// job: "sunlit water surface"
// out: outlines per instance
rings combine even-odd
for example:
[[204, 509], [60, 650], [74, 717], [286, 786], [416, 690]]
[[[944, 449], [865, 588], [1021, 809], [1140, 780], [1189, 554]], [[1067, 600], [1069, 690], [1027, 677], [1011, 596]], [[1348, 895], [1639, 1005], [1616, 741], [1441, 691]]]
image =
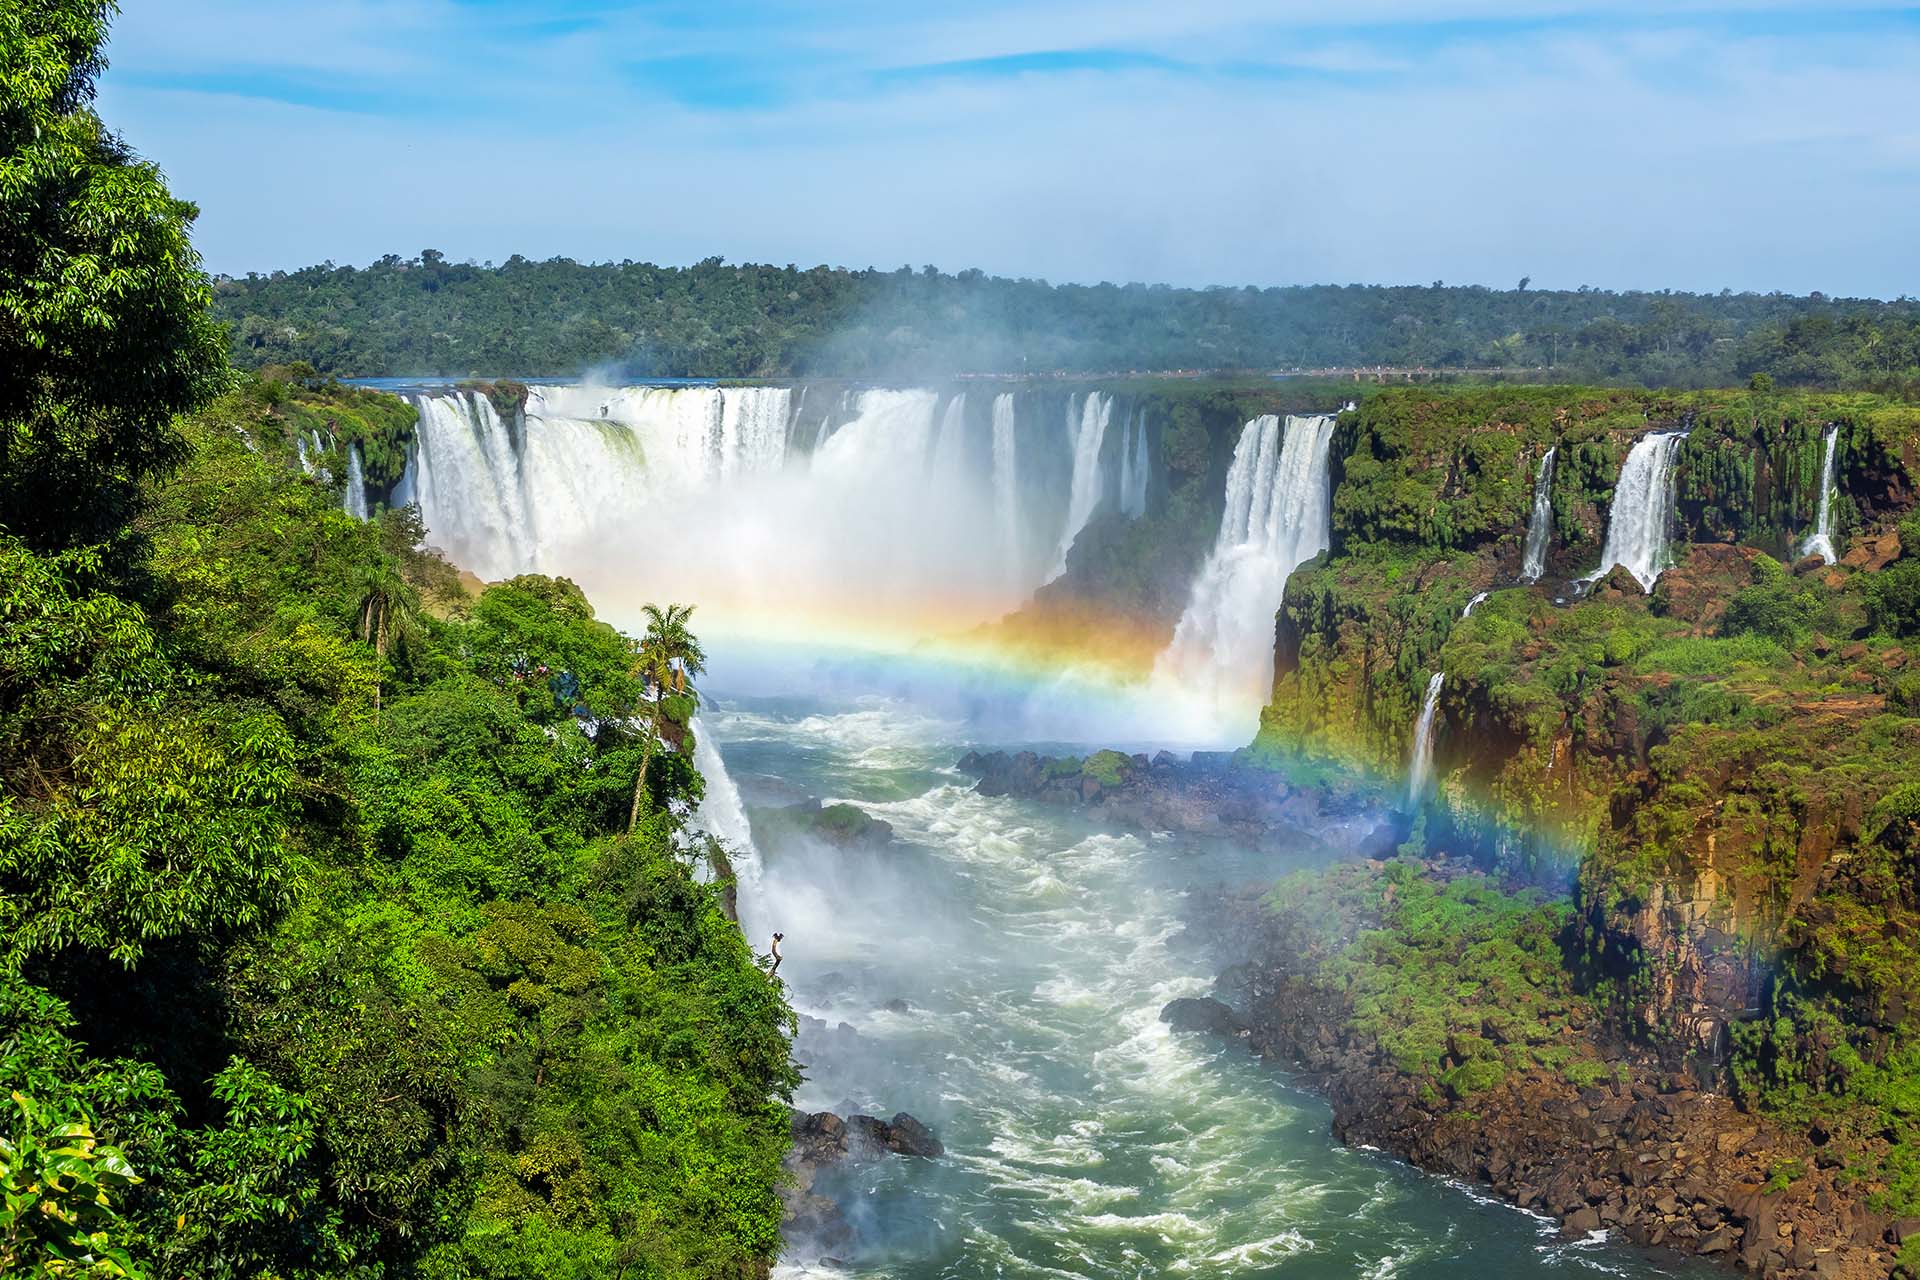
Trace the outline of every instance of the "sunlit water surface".
[[899, 839], [888, 853], [853, 853], [791, 842], [767, 848], [742, 910], [757, 949], [773, 928], [787, 933], [781, 975], [801, 1012], [856, 1029], [855, 1047], [813, 1052], [797, 1102], [807, 1109], [909, 1111], [935, 1127], [949, 1151], [941, 1162], [893, 1158], [821, 1180], [860, 1230], [860, 1245], [830, 1260], [788, 1259], [781, 1274], [910, 1277], [1473, 1277], [1706, 1275], [1711, 1271], [1597, 1240], [1564, 1243], [1550, 1225], [1464, 1187], [1429, 1178], [1374, 1152], [1335, 1145], [1326, 1106], [1239, 1050], [1168, 1030], [1157, 1014], [1170, 998], [1209, 993], [1216, 961], [1184, 925], [1212, 888], [1264, 881], [1317, 856], [1311, 848], [1281, 860], [1157, 837], [1095, 832], [1056, 807], [978, 796], [952, 767], [973, 734], [898, 703], [754, 698], [721, 703], [706, 721], [750, 807], [811, 795], [852, 802], [893, 825]]

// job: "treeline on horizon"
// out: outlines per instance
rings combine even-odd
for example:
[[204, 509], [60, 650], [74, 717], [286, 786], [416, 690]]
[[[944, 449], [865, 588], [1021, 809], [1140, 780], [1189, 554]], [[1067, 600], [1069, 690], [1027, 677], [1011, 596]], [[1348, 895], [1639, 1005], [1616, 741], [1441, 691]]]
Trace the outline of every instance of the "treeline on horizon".
[[215, 280], [215, 313], [229, 325], [233, 361], [248, 368], [300, 360], [338, 376], [568, 375], [595, 368], [626, 377], [942, 376], [960, 373], [1282, 370], [1376, 366], [1504, 371], [1518, 378], [1692, 387], [1734, 384], [1763, 372], [1778, 384], [1913, 393], [1920, 388], [1920, 302], [1748, 293], [1625, 292], [1460, 286], [1331, 285], [1194, 289], [1157, 285], [1077, 285], [958, 272], [727, 264], [717, 256], [688, 267], [512, 258], [499, 266], [454, 262], [428, 249], [415, 259], [389, 255], [365, 268], [333, 265]]

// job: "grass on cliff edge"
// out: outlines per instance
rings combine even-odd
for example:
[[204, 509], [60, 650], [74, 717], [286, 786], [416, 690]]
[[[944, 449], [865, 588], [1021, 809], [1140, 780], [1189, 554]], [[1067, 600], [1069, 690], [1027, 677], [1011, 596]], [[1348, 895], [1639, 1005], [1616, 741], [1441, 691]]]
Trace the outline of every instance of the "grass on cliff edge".
[[1483, 875], [1467, 874], [1440, 881], [1413, 859], [1397, 859], [1384, 865], [1352, 864], [1292, 874], [1278, 882], [1266, 902], [1310, 967], [1309, 980], [1338, 994], [1350, 1008], [1350, 1025], [1360, 1038], [1373, 1042], [1397, 1069], [1461, 1098], [1500, 1084], [1511, 1071], [1551, 1070], [1584, 1088], [1613, 1071], [1569, 1032], [1591, 1025], [1598, 1013], [1575, 989], [1565, 963], [1562, 941], [1573, 914], [1568, 903], [1548, 901], [1536, 891], [1505, 892]]

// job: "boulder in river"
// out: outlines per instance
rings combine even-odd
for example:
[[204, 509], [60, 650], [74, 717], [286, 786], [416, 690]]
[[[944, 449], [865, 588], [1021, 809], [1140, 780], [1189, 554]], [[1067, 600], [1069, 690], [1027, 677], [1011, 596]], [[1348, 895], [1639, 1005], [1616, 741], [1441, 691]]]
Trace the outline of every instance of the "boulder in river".
[[1182, 997], [1169, 1002], [1160, 1013], [1160, 1020], [1169, 1024], [1174, 1030], [1200, 1032], [1226, 1039], [1238, 1038], [1246, 1034], [1246, 1025], [1231, 1008], [1219, 1000], [1203, 997]]

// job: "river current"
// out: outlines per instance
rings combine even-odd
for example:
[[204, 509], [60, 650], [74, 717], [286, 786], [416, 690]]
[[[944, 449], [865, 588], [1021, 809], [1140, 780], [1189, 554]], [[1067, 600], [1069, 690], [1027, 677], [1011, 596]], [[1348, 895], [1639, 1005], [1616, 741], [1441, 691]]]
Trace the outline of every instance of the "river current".
[[796, 1052], [808, 1076], [795, 1101], [805, 1109], [916, 1114], [935, 1128], [948, 1150], [940, 1162], [893, 1158], [823, 1176], [816, 1188], [838, 1199], [861, 1239], [833, 1251], [795, 1240], [780, 1275], [920, 1278], [1189, 1276], [1370, 1278], [1707, 1275], [1712, 1269], [1642, 1254], [1602, 1238], [1565, 1242], [1550, 1223], [1372, 1152], [1334, 1144], [1326, 1105], [1235, 1047], [1168, 1030], [1157, 1014], [1171, 998], [1209, 993], [1218, 961], [1205, 947], [1204, 903], [1213, 889], [1264, 883], [1319, 856], [1311, 846], [1279, 859], [1175, 838], [1098, 832], [1057, 807], [977, 795], [953, 766], [979, 733], [895, 699], [722, 698], [703, 717], [751, 814], [808, 796], [852, 803], [895, 828], [891, 848], [850, 852], [802, 839], [766, 839], [743, 877], [742, 923], [760, 951], [774, 928], [786, 933], [781, 977], [807, 1023]]

